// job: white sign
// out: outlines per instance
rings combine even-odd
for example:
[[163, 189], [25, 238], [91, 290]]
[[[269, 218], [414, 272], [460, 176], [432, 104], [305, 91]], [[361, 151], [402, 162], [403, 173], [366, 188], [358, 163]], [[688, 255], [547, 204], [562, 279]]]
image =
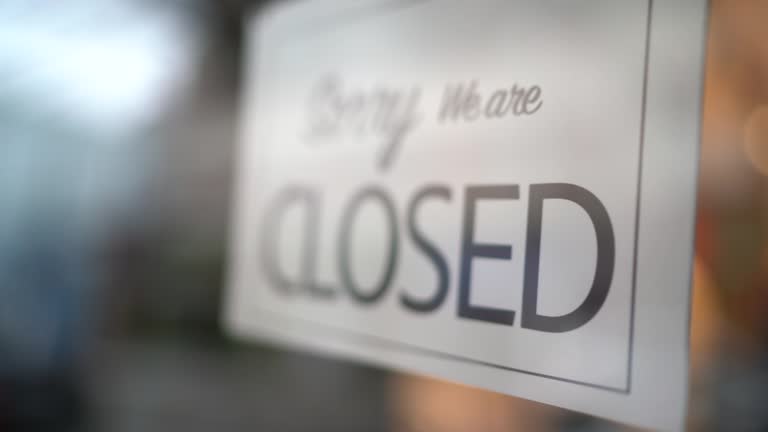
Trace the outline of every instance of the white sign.
[[233, 333], [329, 353], [377, 365], [444, 378], [645, 427], [681, 430], [686, 412], [689, 310], [706, 8], [704, 0], [346, 1], [293, 3], [270, 8], [249, 21], [247, 80], [227, 322]]

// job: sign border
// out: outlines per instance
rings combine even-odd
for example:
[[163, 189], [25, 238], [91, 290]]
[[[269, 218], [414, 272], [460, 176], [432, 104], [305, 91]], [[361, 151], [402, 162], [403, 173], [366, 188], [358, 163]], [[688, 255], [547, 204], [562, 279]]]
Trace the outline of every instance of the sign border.
[[[636, 296], [639, 224], [641, 202], [643, 153], [645, 137], [645, 124], [650, 50], [651, 26], [654, 0], [648, 0], [647, 15], [645, 28], [643, 74], [638, 152], [638, 163], [635, 216], [633, 239], [632, 271], [630, 295], [629, 328], [625, 385], [621, 387], [617, 387], [532, 371], [446, 352], [388, 338], [310, 320], [303, 319], [264, 308], [252, 308], [260, 313], [269, 315], [283, 321], [291, 320], [311, 327], [316, 330], [320, 327], [325, 328], [325, 333], [332, 332], [339, 336], [343, 334], [359, 342], [363, 341], [368, 345], [375, 345], [388, 349], [396, 349], [449, 360], [477, 365], [559, 381], [625, 395], [631, 394], [634, 338], [635, 300]], [[427, 3], [434, 0], [390, 0], [385, 2], [342, 17], [334, 16], [336, 25], [342, 20], [347, 23], [369, 17], [374, 13], [379, 14], [384, 10], [389, 11], [398, 10], [404, 7]], [[310, 28], [303, 28], [300, 37], [307, 37], [320, 28], [326, 28], [329, 22], [322, 22]]]

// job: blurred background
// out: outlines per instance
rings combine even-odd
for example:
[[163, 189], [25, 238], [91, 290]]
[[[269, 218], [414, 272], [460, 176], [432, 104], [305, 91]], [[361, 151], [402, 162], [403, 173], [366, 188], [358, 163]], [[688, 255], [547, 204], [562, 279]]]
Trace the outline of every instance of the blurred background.
[[[531, 402], [438, 381], [390, 373], [341, 361], [232, 341], [221, 331], [219, 315], [224, 279], [242, 53], [243, 16], [263, 2], [243, 0], [5, 0], [0, 3], [0, 431], [450, 431], [625, 431], [627, 427]], [[768, 163], [768, 0], [712, 0], [708, 44], [692, 326], [692, 371], [689, 429], [693, 431], [768, 431]]]

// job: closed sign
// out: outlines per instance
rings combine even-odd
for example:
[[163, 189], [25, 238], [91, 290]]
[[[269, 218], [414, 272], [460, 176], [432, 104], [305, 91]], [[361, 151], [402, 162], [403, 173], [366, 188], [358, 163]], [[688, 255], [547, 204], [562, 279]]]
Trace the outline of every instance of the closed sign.
[[298, 2], [270, 8], [249, 20], [248, 61], [227, 323], [236, 334], [319, 351], [394, 369], [426, 374], [642, 426], [669, 429], [682, 429], [686, 410], [689, 307], [706, 5], [702, 0], [456, 1], [395, 1]]

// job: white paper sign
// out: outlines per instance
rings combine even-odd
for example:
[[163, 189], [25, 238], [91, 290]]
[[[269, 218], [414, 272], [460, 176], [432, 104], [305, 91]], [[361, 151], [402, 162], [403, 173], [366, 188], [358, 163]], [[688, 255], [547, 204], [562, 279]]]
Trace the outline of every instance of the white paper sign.
[[329, 353], [382, 366], [444, 378], [645, 427], [681, 430], [686, 412], [689, 312], [706, 7], [703, 0], [346, 1], [295, 2], [268, 9], [249, 21], [247, 80], [227, 322], [233, 333]]

